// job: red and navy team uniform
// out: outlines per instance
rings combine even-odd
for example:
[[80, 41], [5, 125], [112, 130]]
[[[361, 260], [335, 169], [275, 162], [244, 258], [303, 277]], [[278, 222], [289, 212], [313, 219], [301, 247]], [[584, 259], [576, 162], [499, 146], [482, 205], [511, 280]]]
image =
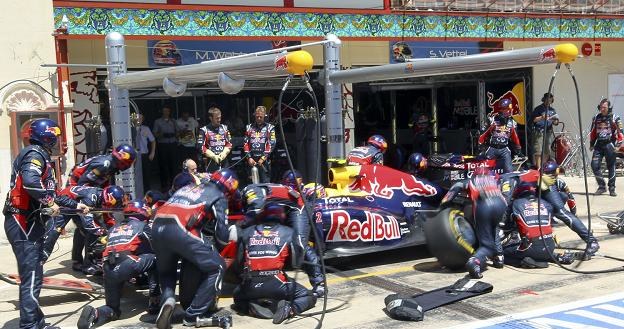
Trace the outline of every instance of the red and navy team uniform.
[[268, 183], [270, 179], [270, 156], [276, 145], [275, 127], [271, 124], [266, 122], [261, 125], [253, 123], [246, 126], [243, 149], [245, 156], [254, 159], [257, 163], [261, 158], [265, 159], [263, 165], [258, 168], [260, 183]]
[[[114, 218], [110, 214], [96, 215], [90, 213], [83, 215], [78, 214], [72, 215], [64, 215], [54, 219], [54, 229], [50, 230], [46, 237], [44, 245], [44, 252], [48, 256], [52, 253], [55, 244], [60, 235], [61, 231], [71, 219], [76, 226], [78, 231], [73, 234], [83, 236], [83, 239], [74, 239], [72, 249], [72, 260], [77, 263], [82, 263], [86, 269], [92, 265], [95, 260], [88, 257], [83, 259], [83, 250], [87, 247], [87, 254], [91, 252], [91, 247], [100, 237], [105, 236], [108, 228], [114, 226], [115, 222]], [[82, 186], [72, 186], [64, 188], [59, 194], [77, 203], [81, 203], [91, 208], [101, 208], [103, 201], [102, 193], [103, 189], [98, 187]], [[94, 255], [97, 260], [101, 255]]]
[[52, 205], [55, 201], [59, 206], [75, 209], [78, 204], [65, 196], [57, 195], [57, 185], [53, 163], [48, 152], [42, 146], [32, 144], [22, 149], [12, 164], [10, 187], [3, 211], [5, 217], [4, 228], [18, 263], [18, 272], [21, 279], [19, 303], [20, 315], [20, 328], [44, 328], [44, 315], [39, 306], [38, 299], [41, 288], [43, 276], [43, 268], [42, 264], [45, 260], [43, 245], [45, 233], [45, 222], [50, 218], [39, 213], [38, 209]]
[[296, 250], [296, 255], [303, 258], [293, 260], [297, 267], [301, 266], [301, 259], [305, 260], [303, 267], [307, 274], [313, 287], [316, 287], [324, 281], [319, 258], [313, 247], [310, 247], [308, 243], [310, 235], [310, 224], [304, 209], [304, 203], [298, 192], [288, 186], [280, 184], [251, 184], [244, 188], [243, 193], [243, 199], [246, 219], [242, 225], [244, 227], [257, 223], [256, 218], [261, 215], [265, 205], [269, 203], [281, 205], [285, 208], [286, 218], [285, 224], [294, 229], [293, 246]]
[[[541, 192], [541, 197], [549, 203], [551, 207], [551, 212], [554, 217], [562, 221], [576, 233], [584, 241], [589, 243], [596, 242], [595, 238], [588, 230], [586, 226], [582, 223], [578, 217], [565, 208], [566, 200], [562, 198], [562, 194], [557, 189], [556, 183]], [[517, 193], [515, 189], [523, 183], [528, 183], [537, 185], [539, 180], [540, 172], [536, 170], [529, 170], [524, 172], [507, 174], [501, 176], [501, 187], [507, 200], [511, 201], [513, 196]]]
[[250, 303], [256, 303], [261, 299], [271, 299], [275, 301], [284, 300], [291, 302], [297, 315], [313, 307], [317, 298], [303, 286], [287, 277], [283, 270], [288, 260], [299, 258], [295, 253], [296, 249], [293, 244], [294, 233], [292, 228], [277, 223], [273, 224], [255, 225], [244, 229], [239, 240], [239, 262], [244, 265], [243, 281], [234, 291], [234, 303], [243, 313], [250, 313]]
[[[225, 148], [232, 149], [231, 136], [227, 126], [223, 124], [221, 124], [215, 127], [212, 125], [207, 125], [201, 128], [198, 137], [197, 144], [202, 156], [208, 149], [217, 155], [222, 153]], [[206, 168], [206, 172], [212, 172], [219, 169], [222, 167], [228, 167], [228, 162], [225, 160], [219, 164], [219, 163], [210, 162]]]
[[111, 180], [119, 171], [114, 165], [113, 155], [99, 155], [94, 157], [90, 158], [75, 166], [72, 170], [67, 183], [68, 186], [83, 186], [83, 185], [99, 187], [103, 188], [109, 185]]
[[551, 254], [554, 254], [555, 244], [552, 232], [551, 221], [552, 208], [549, 202], [544, 201], [540, 202], [539, 217], [538, 216], [537, 199], [533, 196], [519, 198], [513, 201], [512, 208], [512, 220], [515, 225], [517, 233], [512, 239], [503, 246], [504, 250], [505, 262], [512, 265], [519, 266], [525, 257], [529, 257], [536, 261], [545, 261], [547, 262], [551, 260]]
[[487, 130], [480, 136], [478, 141], [479, 145], [486, 146], [485, 156], [489, 159], [496, 159], [497, 168], [502, 169], [503, 173], [512, 172], [511, 152], [509, 145], [510, 140], [514, 144], [514, 148], [518, 154], [521, 149], [520, 141], [515, 128], [516, 124], [514, 120], [510, 118], [505, 118], [502, 114], [497, 114]]
[[[616, 149], [615, 145], [621, 144], [624, 139], [624, 136], [621, 131], [622, 125], [619, 117], [611, 113], [604, 115], [598, 112], [592, 121], [590, 136], [590, 144], [593, 148], [593, 152], [591, 165], [599, 189], [607, 190], [605, 185], [608, 185], [610, 193], [615, 191], [615, 185], [616, 177], [615, 173], [616, 157]], [[603, 157], [605, 157], [609, 176], [608, 179], [608, 184], [606, 184], [602, 174], [601, 165]]]
[[[221, 283], [225, 267], [224, 261], [215, 247], [215, 242], [224, 247], [228, 240], [228, 224], [226, 212], [228, 207], [226, 198], [217, 185], [211, 182], [187, 185], [176, 191], [168, 201], [157, 209], [152, 226], [152, 243], [157, 259], [157, 266], [163, 301], [175, 296], [178, 260], [189, 263], [199, 271], [199, 281], [196, 289], [191, 289], [194, 296], [190, 305], [186, 310], [185, 320], [194, 322], [197, 317], [211, 316], [210, 311], [221, 288]], [[181, 291], [179, 296], [182, 300], [186, 294]], [[181, 279], [180, 286], [188, 286]]]
[[351, 150], [347, 156], [348, 165], [355, 165], [372, 164], [383, 165], [384, 160], [383, 158], [383, 154], [377, 147], [370, 145], [363, 146], [357, 147]]
[[125, 282], [144, 273], [148, 273], [149, 297], [156, 297], [160, 295], [156, 269], [156, 259], [150, 243], [150, 235], [151, 229], [147, 223], [131, 216], [109, 229], [107, 244], [103, 254], [104, 283], [106, 304], [97, 308], [97, 325], [118, 319], [121, 313], [120, 303], [122, 290]]

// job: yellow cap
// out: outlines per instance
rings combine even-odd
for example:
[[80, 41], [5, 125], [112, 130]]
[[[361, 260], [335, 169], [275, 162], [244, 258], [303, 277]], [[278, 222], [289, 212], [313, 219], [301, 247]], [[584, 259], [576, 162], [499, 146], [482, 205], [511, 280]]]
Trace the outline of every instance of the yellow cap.
[[563, 44], [555, 45], [555, 49], [556, 57], [557, 61], [561, 63], [569, 63], [574, 61], [578, 56], [578, 49], [575, 44], [568, 43]]

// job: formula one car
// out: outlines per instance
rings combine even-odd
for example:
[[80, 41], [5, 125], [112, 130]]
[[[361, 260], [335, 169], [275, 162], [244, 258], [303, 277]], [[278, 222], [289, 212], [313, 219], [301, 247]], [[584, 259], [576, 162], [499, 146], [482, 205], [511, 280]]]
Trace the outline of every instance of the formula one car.
[[423, 214], [427, 212], [435, 212], [444, 192], [439, 186], [424, 179], [417, 178], [407, 173], [379, 165], [363, 165], [359, 166], [336, 166], [329, 169], [329, 182], [331, 187], [326, 189], [328, 197], [317, 200], [314, 206], [314, 218], [317, 231], [324, 242], [324, 249], [327, 257], [346, 256], [422, 244], [426, 243], [423, 228], [424, 219]]
[[[452, 213], [447, 209], [440, 209], [439, 205], [447, 190], [441, 186], [449, 187], [457, 181], [468, 178], [475, 169], [481, 167], [493, 168], [496, 163], [492, 160], [471, 158], [451, 159], [451, 156], [441, 156], [437, 166], [426, 173], [432, 173], [433, 181], [415, 176], [386, 166], [374, 165], [347, 166], [335, 161], [328, 174], [330, 188], [326, 188], [327, 197], [317, 199], [314, 208], [314, 220], [319, 237], [323, 240], [325, 257], [340, 257], [424, 244], [429, 243], [427, 237], [432, 236], [429, 240], [440, 240], [439, 234], [447, 235], [443, 240], [456, 239], [457, 232], [445, 230], [427, 232], [423, 229], [427, 220], [442, 221], [448, 218], [458, 218], [456, 225], [470, 225], [461, 219], [464, 213], [456, 208]], [[468, 230], [467, 237], [471, 244], [475, 244], [472, 231]], [[463, 259], [464, 251], [459, 257]]]

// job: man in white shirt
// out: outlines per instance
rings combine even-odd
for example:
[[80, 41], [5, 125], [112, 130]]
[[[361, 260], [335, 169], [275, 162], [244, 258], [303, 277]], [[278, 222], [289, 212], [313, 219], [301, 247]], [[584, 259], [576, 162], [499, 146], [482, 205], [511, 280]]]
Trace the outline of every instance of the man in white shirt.
[[150, 128], [143, 124], [144, 120], [144, 115], [139, 113], [139, 125], [136, 132], [136, 148], [141, 157], [143, 184], [143, 191], [147, 191], [151, 189], [150, 184], [150, 180], [152, 176], [153, 161], [155, 156], [156, 144], [155, 138]]
[[184, 160], [190, 158], [197, 162], [196, 145], [196, 132], [198, 127], [198, 123], [195, 119], [191, 117], [188, 110], [182, 110], [182, 116], [176, 121], [178, 142], [181, 148], [179, 154], [180, 163]]

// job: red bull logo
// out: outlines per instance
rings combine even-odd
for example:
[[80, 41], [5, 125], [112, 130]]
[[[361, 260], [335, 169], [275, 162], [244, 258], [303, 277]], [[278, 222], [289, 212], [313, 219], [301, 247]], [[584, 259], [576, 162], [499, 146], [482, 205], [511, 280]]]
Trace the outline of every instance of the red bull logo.
[[123, 151], [119, 151], [121, 152], [118, 152], [120, 159], [125, 160], [130, 160], [131, 158], [131, 157], [130, 153]]
[[288, 63], [287, 58], [284, 54], [284, 56], [281, 56], [275, 59], [274, 66], [274, 68], [276, 71], [281, 70], [286, 70], [288, 66]]
[[547, 61], [551, 61], [556, 59], [556, 53], [554, 48], [551, 48], [547, 49], [542, 49], [538, 58], [538, 61], [542, 62]]
[[[504, 110], [511, 109], [511, 115], [516, 115], [520, 114], [520, 104], [518, 96], [515, 95], [513, 91], [508, 91], [495, 100], [493, 100], [494, 96], [493, 94], [489, 92], [487, 93], [488, 101], [488, 107], [490, 107], [494, 113], [497, 113]], [[503, 103], [507, 103], [507, 107], [503, 108]], [[509, 101], [502, 101], [507, 100]]]
[[357, 219], [352, 219], [349, 213], [343, 210], [340, 210], [331, 212], [331, 226], [327, 236], [326, 241], [330, 242], [353, 241], [361, 241], [366, 242], [401, 239], [401, 235], [400, 226], [396, 218], [392, 216], [385, 216], [375, 213], [365, 211], [366, 220], [363, 222]]
[[437, 195], [438, 191], [434, 186], [427, 184], [413, 176], [409, 174], [397, 171], [387, 167], [372, 165], [362, 165], [359, 174], [360, 178], [349, 186], [350, 189], [364, 191], [370, 193], [375, 196], [386, 199], [392, 199], [396, 192], [402, 193], [407, 196], [423, 196], [425, 197]]
[[61, 135], [61, 131], [59, 127], [55, 126], [48, 126], [45, 131], [48, 132], [52, 133], [56, 136], [60, 136]]

